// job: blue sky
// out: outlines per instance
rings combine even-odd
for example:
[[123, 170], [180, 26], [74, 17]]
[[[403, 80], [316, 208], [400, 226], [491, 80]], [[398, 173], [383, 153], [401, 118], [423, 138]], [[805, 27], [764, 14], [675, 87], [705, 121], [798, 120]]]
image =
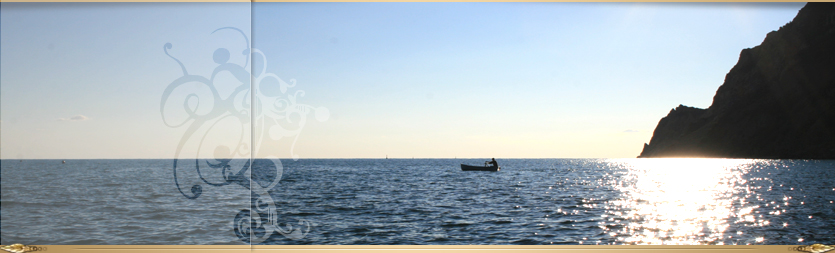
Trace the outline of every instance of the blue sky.
[[[189, 73], [209, 78], [217, 65], [212, 56], [217, 48], [228, 48], [232, 61], [252, 70], [240, 52], [247, 48], [242, 36], [229, 29], [211, 33], [220, 27], [238, 27], [266, 57], [266, 73], [273, 73], [285, 83], [297, 82], [279, 94], [286, 97], [301, 89], [306, 92], [295, 101], [311, 107], [308, 116], [293, 115], [293, 125], [307, 117], [302, 130], [263, 147], [258, 155], [307, 158], [456, 157], [636, 157], [659, 120], [679, 104], [707, 108], [727, 72], [736, 63], [740, 50], [758, 45], [768, 33], [790, 21], [804, 3], [254, 3], [72, 3], [1, 3], [0, 42], [0, 155], [3, 159], [70, 158], [171, 158], [186, 134], [185, 127], [173, 128], [163, 124], [159, 103], [166, 87], [183, 75], [178, 64], [162, 51], [166, 42], [174, 46], [168, 51], [185, 65]], [[236, 79], [220, 74], [216, 80], [219, 90], [228, 94]], [[270, 130], [255, 127], [256, 139], [268, 139]], [[200, 153], [200, 144], [187, 144], [183, 152]], [[279, 87], [276, 81], [264, 80], [262, 88]]]

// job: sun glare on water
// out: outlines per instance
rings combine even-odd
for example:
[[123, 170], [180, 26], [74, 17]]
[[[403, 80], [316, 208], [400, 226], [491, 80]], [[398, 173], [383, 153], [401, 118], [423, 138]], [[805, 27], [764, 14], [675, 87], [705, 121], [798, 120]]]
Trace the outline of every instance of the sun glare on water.
[[752, 208], [734, 208], [734, 201], [738, 202], [738, 192], [745, 190], [745, 180], [743, 176], [752, 160], [685, 158], [661, 158], [659, 159], [628, 159], [611, 161], [614, 165], [624, 167], [627, 172], [615, 185], [623, 194], [624, 198], [612, 203], [611, 210], [622, 217], [625, 223], [619, 232], [621, 241], [626, 244], [722, 244], [723, 239], [738, 235], [727, 233], [730, 217], [739, 217], [746, 219], [755, 219], [751, 214]]

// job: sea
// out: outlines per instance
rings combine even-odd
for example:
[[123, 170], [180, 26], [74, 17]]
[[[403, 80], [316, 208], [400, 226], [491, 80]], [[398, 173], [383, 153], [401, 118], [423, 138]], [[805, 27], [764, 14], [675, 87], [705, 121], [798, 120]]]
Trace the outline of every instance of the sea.
[[197, 169], [202, 161], [159, 159], [125, 160], [0, 160], [0, 244], [52, 245], [219, 244], [412, 245], [621, 245], [644, 244], [684, 245], [786, 245], [835, 244], [835, 160], [784, 160], [667, 158], [637, 159], [498, 159], [500, 172], [462, 171], [459, 164], [481, 165], [488, 159], [280, 159], [270, 168], [238, 175], [266, 175], [278, 184], [241, 184], [235, 173], [248, 170], [232, 166]]

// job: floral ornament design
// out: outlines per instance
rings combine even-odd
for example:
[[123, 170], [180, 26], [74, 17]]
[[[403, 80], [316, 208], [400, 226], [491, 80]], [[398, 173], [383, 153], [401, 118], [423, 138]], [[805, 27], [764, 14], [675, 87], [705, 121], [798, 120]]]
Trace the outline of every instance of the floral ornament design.
[[828, 252], [834, 250], [835, 250], [835, 246], [826, 245], [822, 244], [811, 244], [813, 245], [794, 247], [790, 248], [790, 250], [803, 252], [816, 253], [821, 253]]
[[46, 251], [47, 249], [46, 247], [42, 247], [29, 245], [17, 244], [13, 244], [11, 245], [0, 245], [0, 250], [13, 253], [22, 253], [29, 252], [42, 251]]
[[[213, 59], [216, 65], [210, 78], [189, 74], [184, 64], [168, 52], [174, 47], [170, 42], [164, 45], [164, 53], [179, 64], [183, 75], [169, 84], [164, 91], [160, 103], [160, 112], [166, 125], [173, 128], [187, 127], [177, 146], [173, 168], [175, 185], [182, 195], [189, 199], [198, 199], [203, 193], [203, 184], [218, 187], [235, 184], [250, 190], [250, 208], [241, 210], [234, 218], [234, 232], [239, 239], [247, 243], [257, 244], [266, 241], [274, 232], [291, 239], [301, 239], [309, 232], [311, 226], [309, 221], [300, 219], [296, 227], [288, 224], [279, 224], [277, 205], [268, 192], [275, 189], [284, 173], [281, 161], [263, 147], [280, 146], [279, 140], [292, 139], [290, 154], [295, 161], [299, 158], [293, 149], [311, 112], [319, 122], [327, 121], [329, 114], [327, 108], [298, 103], [305, 93], [301, 90], [290, 92], [297, 82], [293, 79], [288, 84], [274, 74], [266, 73], [267, 61], [265, 55], [258, 49], [250, 48], [249, 38], [239, 28], [224, 27], [211, 32], [236, 31], [243, 37], [246, 47], [241, 53], [246, 60], [239, 64], [230, 62], [230, 51], [224, 47], [214, 50]], [[257, 68], [251, 75], [247, 68]], [[196, 152], [196, 156], [188, 153], [183, 151]], [[182, 190], [190, 184], [189, 191]], [[172, 111], [179, 115], [171, 115]]]

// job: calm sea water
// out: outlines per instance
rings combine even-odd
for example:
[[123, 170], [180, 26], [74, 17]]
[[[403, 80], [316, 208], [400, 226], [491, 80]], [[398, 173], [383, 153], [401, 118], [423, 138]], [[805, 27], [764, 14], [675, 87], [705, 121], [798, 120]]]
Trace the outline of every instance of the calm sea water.
[[[284, 169], [280, 184], [270, 192], [277, 208], [279, 220], [296, 226], [301, 219], [312, 225], [302, 239], [292, 239], [276, 234], [264, 243], [272, 244], [728, 244], [833, 244], [835, 236], [835, 161], [803, 160], [643, 159], [499, 159], [502, 170], [498, 172], [462, 172], [459, 163], [482, 164], [484, 159], [303, 159], [298, 161], [282, 160]], [[244, 244], [233, 232], [235, 214], [250, 207], [249, 189], [235, 184], [217, 186], [203, 185], [203, 194], [195, 200], [186, 199], [175, 186], [171, 160], [66, 160], [2, 160], [0, 164], [2, 195], [0, 211], [0, 244], [18, 243], [39, 245], [62, 244]]]

